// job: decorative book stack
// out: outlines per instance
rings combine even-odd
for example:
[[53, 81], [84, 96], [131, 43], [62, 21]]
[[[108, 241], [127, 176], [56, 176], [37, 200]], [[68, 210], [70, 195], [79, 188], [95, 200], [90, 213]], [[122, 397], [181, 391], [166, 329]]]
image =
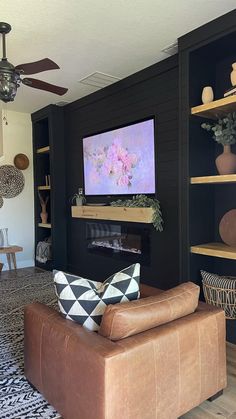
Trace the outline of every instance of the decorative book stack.
[[236, 93], [236, 85], [233, 86], [224, 93], [224, 97], [229, 97], [227, 96], [235, 95]]
[[50, 175], [45, 175], [45, 185], [47, 186], [51, 186], [50, 179]]

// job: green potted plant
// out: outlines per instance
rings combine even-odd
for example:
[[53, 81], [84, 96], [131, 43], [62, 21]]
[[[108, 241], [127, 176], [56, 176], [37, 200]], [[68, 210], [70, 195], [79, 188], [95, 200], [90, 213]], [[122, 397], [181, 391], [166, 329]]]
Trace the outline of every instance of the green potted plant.
[[145, 208], [150, 207], [153, 209], [153, 216], [152, 221], [154, 228], [158, 231], [163, 231], [163, 222], [162, 215], [160, 207], [160, 204], [158, 200], [154, 198], [150, 198], [145, 195], [135, 195], [131, 199], [123, 200], [119, 200], [111, 202], [110, 205], [112, 206], [137, 207], [141, 207]]
[[216, 166], [219, 174], [223, 175], [236, 173], [236, 155], [231, 152], [231, 145], [236, 144], [236, 112], [227, 114], [224, 118], [219, 119], [215, 122], [209, 122], [201, 124], [201, 127], [206, 130], [213, 133], [213, 138], [218, 144], [222, 144], [223, 148], [223, 153], [219, 155], [216, 159]]
[[84, 195], [83, 194], [83, 190], [82, 188], [78, 188], [78, 193], [75, 193], [71, 199], [72, 205], [75, 201], [76, 205], [76, 206], [80, 206], [85, 205], [86, 201], [86, 199]]

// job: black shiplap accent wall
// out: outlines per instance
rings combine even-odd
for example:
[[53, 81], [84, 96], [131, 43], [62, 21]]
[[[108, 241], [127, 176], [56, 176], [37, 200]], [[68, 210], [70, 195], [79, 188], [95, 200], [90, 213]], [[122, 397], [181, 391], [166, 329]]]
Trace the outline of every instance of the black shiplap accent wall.
[[103, 256], [89, 254], [85, 249], [85, 221], [71, 218], [69, 208], [69, 199], [82, 184], [82, 143], [81, 139], [85, 136], [143, 119], [154, 116], [156, 121], [156, 166], [157, 196], [161, 203], [165, 225], [164, 232], [158, 234], [150, 224], [151, 242], [151, 266], [143, 266], [141, 271], [142, 281], [157, 287], [168, 288], [179, 283], [179, 260], [178, 211], [178, 57], [174, 56], [137, 73], [121, 81], [71, 104], [65, 108], [66, 144], [66, 173], [68, 208], [68, 270], [98, 280], [102, 280], [113, 272], [126, 266], [126, 262]]

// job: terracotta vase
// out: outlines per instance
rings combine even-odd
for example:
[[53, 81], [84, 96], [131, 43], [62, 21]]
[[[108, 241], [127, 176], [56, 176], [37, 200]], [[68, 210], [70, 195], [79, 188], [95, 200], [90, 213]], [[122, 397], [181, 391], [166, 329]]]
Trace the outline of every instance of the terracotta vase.
[[48, 214], [46, 211], [42, 211], [40, 214], [41, 219], [43, 224], [47, 224]]
[[231, 146], [229, 145], [224, 145], [223, 148], [224, 148], [223, 153], [218, 156], [215, 161], [218, 172], [221, 175], [233, 174], [236, 173], [236, 156], [235, 154], [231, 152]]

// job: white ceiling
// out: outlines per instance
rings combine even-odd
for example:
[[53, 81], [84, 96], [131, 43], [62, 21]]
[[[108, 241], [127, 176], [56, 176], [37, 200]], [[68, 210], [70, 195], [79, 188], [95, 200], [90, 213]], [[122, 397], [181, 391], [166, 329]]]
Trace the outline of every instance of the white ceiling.
[[47, 57], [52, 59], [60, 66], [60, 70], [50, 71], [31, 76], [49, 82], [70, 88], [68, 93], [62, 97], [49, 93], [27, 87], [22, 85], [19, 89], [15, 101], [7, 105], [8, 110], [13, 110], [23, 112], [32, 112], [49, 104], [64, 101], [71, 102], [97, 90], [93, 87], [80, 84], [79, 80], [96, 71], [106, 73], [119, 78], [123, 78], [167, 57], [161, 50], [173, 42], [182, 35], [235, 8], [236, 4], [235, 0], [156, 0], [0, 0], [1, 12], [0, 20], [11, 24], [12, 30], [7, 37], [7, 55], [10, 62], [15, 65], [38, 60]]

